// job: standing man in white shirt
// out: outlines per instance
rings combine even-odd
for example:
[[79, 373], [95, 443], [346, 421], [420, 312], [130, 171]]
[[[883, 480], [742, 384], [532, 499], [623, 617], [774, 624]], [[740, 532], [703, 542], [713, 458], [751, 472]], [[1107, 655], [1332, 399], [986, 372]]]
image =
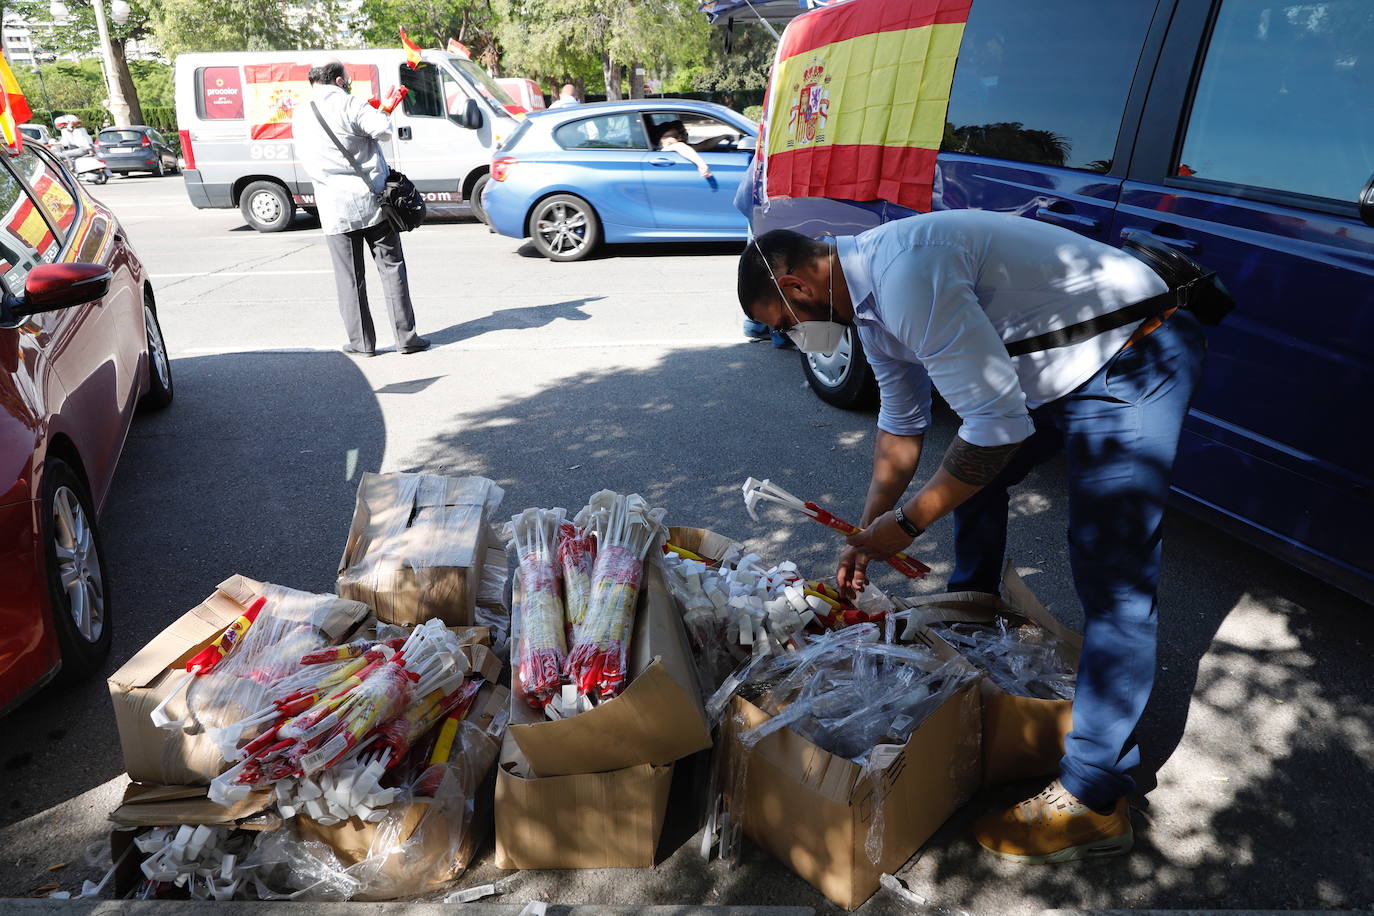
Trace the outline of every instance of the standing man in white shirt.
[[576, 87], [572, 84], [564, 84], [561, 89], [560, 94], [549, 107], [549, 110], [578, 106], [583, 103], [578, 99]]
[[[313, 89], [311, 103], [298, 107], [293, 116], [293, 134], [297, 157], [311, 180], [317, 208], [335, 272], [339, 309], [349, 339], [343, 352], [360, 356], [375, 356], [376, 333], [367, 300], [363, 250], [366, 242], [379, 273], [398, 351], [407, 355], [428, 349], [431, 342], [417, 335], [400, 233], [383, 218], [379, 201], [389, 170], [379, 141], [390, 139], [391, 127], [388, 117], [351, 94], [351, 85], [342, 61], [331, 60], [311, 68], [308, 77]], [[361, 176], [322, 125], [320, 119], [357, 164]]]
[[[1201, 371], [1206, 341], [1193, 314], [1178, 310], [1164, 280], [1134, 256], [1060, 228], [1003, 213], [952, 209], [894, 221], [852, 237], [816, 240], [784, 230], [767, 233], [746, 248], [739, 267], [739, 298], [746, 315], [790, 336], [804, 352], [832, 352], [848, 324], [856, 329], [878, 380], [882, 401], [861, 531], [840, 556], [839, 584], [863, 588], [868, 562], [903, 550], [938, 518], [955, 515], [955, 566], [949, 589], [998, 592], [1005, 546], [1009, 487], [1019, 483], [1034, 465], [1063, 450], [1069, 473], [1069, 554], [1086, 623], [1072, 720], [1058, 779], [1037, 796], [978, 822], [974, 836], [993, 854], [1033, 864], [1127, 853], [1134, 839], [1124, 797], [1136, 787], [1129, 771], [1140, 762], [1135, 730], [1153, 685], [1156, 644], [1156, 587], [1160, 565], [1162, 520], [1181, 426]], [[963, 422], [939, 468], [912, 497], [904, 497], [916, 471], [930, 417], [931, 381]]]

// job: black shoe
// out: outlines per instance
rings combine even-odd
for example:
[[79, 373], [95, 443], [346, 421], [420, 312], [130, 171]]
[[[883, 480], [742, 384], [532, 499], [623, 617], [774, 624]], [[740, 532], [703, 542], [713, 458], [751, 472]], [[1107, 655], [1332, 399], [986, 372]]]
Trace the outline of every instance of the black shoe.
[[371, 350], [363, 350], [354, 348], [352, 345], [345, 345], [342, 349], [343, 352], [350, 355], [364, 357], [371, 357], [375, 356], [375, 351]]
[[417, 338], [415, 342], [401, 349], [401, 354], [411, 354], [424, 351], [431, 347], [431, 341], [424, 338]]

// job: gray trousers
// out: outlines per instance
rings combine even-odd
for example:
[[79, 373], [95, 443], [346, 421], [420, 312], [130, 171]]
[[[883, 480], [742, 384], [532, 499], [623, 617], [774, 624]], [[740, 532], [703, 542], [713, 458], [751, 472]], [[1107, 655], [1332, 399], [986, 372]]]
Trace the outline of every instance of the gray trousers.
[[400, 234], [384, 221], [372, 227], [326, 236], [336, 280], [338, 305], [350, 345], [357, 350], [367, 352], [375, 350], [376, 333], [368, 304], [363, 255], [364, 241], [369, 247], [381, 281], [384, 296], [393, 327], [397, 350], [413, 344], [418, 339]]

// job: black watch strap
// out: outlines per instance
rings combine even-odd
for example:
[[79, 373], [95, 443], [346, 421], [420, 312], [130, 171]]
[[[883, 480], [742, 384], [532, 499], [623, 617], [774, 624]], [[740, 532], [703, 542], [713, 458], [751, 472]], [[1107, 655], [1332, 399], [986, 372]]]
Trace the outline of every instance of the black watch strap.
[[925, 531], [911, 522], [904, 512], [902, 505], [899, 503], [894, 510], [895, 518], [900, 528], [907, 534], [914, 539], [918, 537]]

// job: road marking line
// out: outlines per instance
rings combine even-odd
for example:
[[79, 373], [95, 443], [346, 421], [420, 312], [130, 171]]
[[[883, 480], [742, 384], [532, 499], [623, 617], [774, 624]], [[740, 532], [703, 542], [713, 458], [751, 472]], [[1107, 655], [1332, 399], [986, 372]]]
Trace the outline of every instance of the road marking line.
[[306, 269], [298, 270], [269, 270], [247, 271], [210, 271], [175, 273], [159, 273], [150, 275], [151, 279], [186, 278], [207, 276], [224, 277], [272, 275], [270, 276], [293, 275], [309, 275], [332, 274], [334, 270]]
[[[592, 342], [584, 343], [563, 341], [550, 343], [522, 343], [518, 345], [482, 345], [463, 342], [451, 344], [435, 344], [433, 351], [481, 352], [559, 350], [618, 349], [642, 348], [665, 349], [685, 349], [743, 345], [750, 343], [741, 337], [721, 338], [640, 340], [611, 343], [605, 342]], [[195, 347], [171, 351], [172, 357], [181, 357], [259, 353], [277, 355], [331, 352], [342, 352], [339, 346], [283, 347]], [[380, 348], [379, 356], [393, 351]]]

